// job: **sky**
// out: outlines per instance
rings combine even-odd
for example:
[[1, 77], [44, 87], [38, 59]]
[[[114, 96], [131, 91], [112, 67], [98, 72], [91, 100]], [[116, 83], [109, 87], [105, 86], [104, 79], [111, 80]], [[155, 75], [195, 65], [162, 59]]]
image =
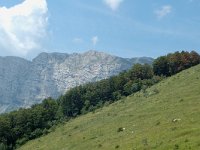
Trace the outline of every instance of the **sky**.
[[32, 59], [42, 52], [78, 53], [82, 53], [89, 50], [96, 50], [123, 57], [138, 57], [147, 56], [156, 58], [157, 57], [171, 52], [185, 50], [195, 50], [200, 53], [200, 0], [113, 0], [28, 0], [0, 0], [0, 56], [17, 56], [29, 59]]

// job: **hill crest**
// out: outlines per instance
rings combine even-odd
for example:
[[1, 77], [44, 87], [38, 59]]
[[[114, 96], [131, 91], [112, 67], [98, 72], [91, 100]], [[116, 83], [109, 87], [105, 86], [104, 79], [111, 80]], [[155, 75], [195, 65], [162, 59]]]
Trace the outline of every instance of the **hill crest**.
[[[26, 149], [58, 149], [70, 149], [74, 150], [85, 149], [103, 149], [107, 150], [114, 149], [179, 149], [199, 149], [199, 132], [200, 128], [199, 125], [200, 121], [199, 116], [199, 108], [200, 104], [199, 97], [200, 90], [199, 86], [200, 76], [200, 65], [199, 65], [183, 71], [174, 76], [168, 78], [153, 86], [145, 91], [141, 91], [131, 96], [129, 96], [121, 100], [106, 107], [104, 107], [92, 113], [92, 112], [86, 115], [81, 116], [68, 122], [64, 125], [57, 127], [55, 131], [46, 136], [34, 140], [29, 142], [20, 148], [21, 150]], [[55, 142], [50, 143], [51, 140]]]

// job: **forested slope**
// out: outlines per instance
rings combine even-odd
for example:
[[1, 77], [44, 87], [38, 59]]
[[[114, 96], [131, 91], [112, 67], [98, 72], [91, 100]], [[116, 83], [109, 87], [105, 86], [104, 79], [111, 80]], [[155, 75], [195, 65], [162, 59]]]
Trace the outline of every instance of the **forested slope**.
[[[146, 90], [150, 87], [158, 83], [167, 77], [176, 74], [181, 71], [196, 65], [200, 63], [200, 58], [199, 54], [193, 51], [191, 52], [183, 52], [178, 52], [164, 56], [159, 57], [154, 61], [153, 66], [146, 64], [143, 65], [139, 64], [135, 64], [130, 70], [123, 72], [116, 76], [96, 82], [89, 83], [84, 85], [78, 86], [71, 89], [57, 99], [55, 100], [51, 98], [45, 99], [41, 104], [37, 104], [28, 109], [21, 109], [5, 114], [0, 115], [0, 149], [4, 149], [11, 150], [19, 147], [29, 141], [54, 131], [55, 127], [60, 124], [88, 113], [89, 112], [95, 112], [97, 109], [102, 108], [117, 101], [133, 94], [137, 95], [136, 93], [139, 91], [143, 93], [143, 97], [147, 98], [152, 95], [159, 93], [159, 89], [156, 88], [149, 92]], [[118, 130], [120, 133], [123, 128], [119, 126]], [[175, 118], [176, 122], [181, 120]], [[165, 88], [171, 88], [166, 86]]]
[[62, 149], [79, 150], [87, 149], [89, 150], [102, 149], [106, 150], [119, 149], [125, 150], [140, 149], [160, 149], [164, 150], [175, 149], [200, 149], [200, 120], [199, 116], [200, 112], [200, 65], [199, 65], [166, 79], [148, 89], [122, 99], [119, 101], [90, 113], [69, 121], [69, 122], [56, 128], [55, 131], [46, 136], [40, 138], [29, 142], [20, 148], [22, 150], [48, 150]]

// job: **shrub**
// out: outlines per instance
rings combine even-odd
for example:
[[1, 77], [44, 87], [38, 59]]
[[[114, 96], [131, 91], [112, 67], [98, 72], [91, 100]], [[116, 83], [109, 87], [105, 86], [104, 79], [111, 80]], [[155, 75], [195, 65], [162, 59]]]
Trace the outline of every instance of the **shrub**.
[[156, 124], [157, 126], [160, 125], [160, 121], [159, 120]]
[[0, 143], [0, 150], [7, 150], [7, 146], [3, 143]]
[[132, 92], [134, 93], [140, 90], [141, 88], [140, 84], [138, 83], [133, 83], [132, 86]]
[[120, 126], [117, 131], [118, 132], [122, 132], [123, 130], [122, 126], [121, 128]]
[[99, 148], [102, 147], [102, 144], [99, 144], [98, 146]]
[[175, 150], [179, 149], [179, 145], [177, 144], [174, 145], [174, 150]]
[[39, 129], [37, 129], [30, 134], [29, 139], [34, 139], [42, 135], [43, 133], [43, 131], [42, 130], [38, 128]]
[[[16, 141], [16, 143], [17, 147], [22, 145], [26, 143], [28, 140], [28, 138], [26, 137], [23, 138]], [[0, 149], [1, 149], [1, 148], [0, 147]]]
[[114, 91], [112, 95], [114, 100], [120, 100], [122, 97], [121, 93], [118, 91], [115, 92]]
[[43, 135], [47, 135], [49, 133], [48, 129], [45, 128], [43, 131]]

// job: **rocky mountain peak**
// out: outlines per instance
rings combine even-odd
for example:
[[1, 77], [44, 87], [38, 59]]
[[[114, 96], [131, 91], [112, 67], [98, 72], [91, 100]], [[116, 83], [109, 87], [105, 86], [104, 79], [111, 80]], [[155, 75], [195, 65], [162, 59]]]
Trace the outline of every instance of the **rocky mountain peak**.
[[71, 88], [75, 86], [89, 82], [92, 82], [107, 78], [117, 74], [124, 70], [128, 69], [135, 63], [142, 63], [146, 62], [151, 63], [153, 59], [147, 58], [139, 58], [127, 59], [114, 56], [101, 52], [91, 50], [81, 54], [75, 53], [71, 54], [59, 53], [41, 53], [35, 58], [31, 61], [26, 60], [22, 58], [16, 57], [0, 57], [0, 113], [8, 111], [22, 107], [29, 107], [36, 103], [40, 103], [44, 98], [51, 97], [55, 98], [64, 93]]

